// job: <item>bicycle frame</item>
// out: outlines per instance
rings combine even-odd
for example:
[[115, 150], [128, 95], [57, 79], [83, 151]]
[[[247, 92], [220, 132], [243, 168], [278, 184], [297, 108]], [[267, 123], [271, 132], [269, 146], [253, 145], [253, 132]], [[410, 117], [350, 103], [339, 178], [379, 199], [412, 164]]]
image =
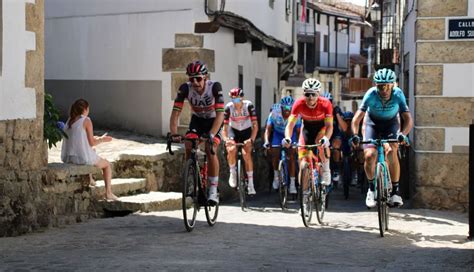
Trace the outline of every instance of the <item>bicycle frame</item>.
[[235, 143], [235, 142], [231, 145], [234, 145], [237, 149], [237, 156], [236, 160], [237, 168], [237, 186], [239, 193], [240, 204], [241, 206], [242, 211], [246, 211], [247, 207], [248, 208], [246, 199], [247, 191], [247, 182], [248, 184], [247, 175], [245, 169], [245, 164], [242, 153], [242, 150], [245, 144], [241, 143]]
[[[204, 206], [206, 215], [206, 219], [209, 226], [213, 226], [216, 222], [219, 207], [218, 203], [214, 205], [212, 203], [208, 203], [207, 193], [207, 172], [208, 168], [207, 156], [204, 154], [203, 167], [200, 167], [198, 155], [199, 145], [202, 142], [196, 134], [191, 134], [180, 142], [186, 141], [191, 142], [191, 148], [189, 157], [186, 161], [186, 165], [183, 174], [183, 192], [182, 201], [183, 217], [186, 229], [189, 233], [193, 230], [195, 225], [197, 212], [200, 210], [200, 207]], [[171, 148], [172, 139], [170, 135], [168, 135], [167, 149], [172, 156], [174, 154]], [[191, 212], [188, 216], [188, 209], [190, 204], [192, 208]], [[215, 154], [211, 145], [211, 154]], [[189, 198], [193, 199], [192, 202], [188, 203]], [[191, 195], [189, 189], [192, 189]]]
[[[377, 152], [377, 161], [375, 171], [374, 185], [375, 189], [375, 198], [377, 201], [378, 209], [378, 213], [379, 229], [381, 237], [384, 237], [385, 230], [388, 230], [389, 218], [389, 214], [387, 202], [390, 195], [391, 187], [391, 183], [389, 169], [385, 158], [385, 154], [384, 145], [388, 143], [398, 143], [398, 140], [394, 139], [369, 139], [360, 143], [365, 144], [371, 144], [375, 145]], [[382, 183], [380, 180], [381, 177]]]

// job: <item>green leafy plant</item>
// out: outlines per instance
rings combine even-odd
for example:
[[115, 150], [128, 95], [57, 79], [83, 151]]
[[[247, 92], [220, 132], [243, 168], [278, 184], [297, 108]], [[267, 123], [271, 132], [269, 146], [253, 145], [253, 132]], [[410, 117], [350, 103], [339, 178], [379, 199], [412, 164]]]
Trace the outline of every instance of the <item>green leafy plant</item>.
[[53, 98], [50, 94], [45, 94], [44, 107], [44, 140], [48, 142], [49, 149], [56, 145], [56, 143], [60, 141], [64, 138], [67, 138], [67, 136], [63, 130], [65, 124], [59, 120], [60, 112], [58, 108], [54, 105]]

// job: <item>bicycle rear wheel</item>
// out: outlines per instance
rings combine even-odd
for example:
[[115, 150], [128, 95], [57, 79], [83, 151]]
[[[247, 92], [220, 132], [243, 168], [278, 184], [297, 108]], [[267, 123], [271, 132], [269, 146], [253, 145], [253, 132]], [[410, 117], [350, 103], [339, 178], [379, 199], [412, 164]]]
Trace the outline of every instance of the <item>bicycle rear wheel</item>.
[[304, 162], [301, 168], [300, 172], [300, 176], [299, 180], [301, 185], [299, 189], [300, 209], [303, 222], [306, 227], [309, 227], [312, 217], [314, 191], [312, 190], [313, 186], [311, 186], [311, 177], [312, 173], [308, 163]]
[[219, 208], [219, 203], [217, 203], [214, 205], [210, 205], [208, 201], [207, 203], [206, 201], [205, 208], [206, 219], [209, 226], [214, 226], [216, 222], [218, 214]]
[[288, 194], [287, 185], [287, 181], [289, 177], [287, 175], [288, 172], [287, 167], [283, 160], [280, 160], [279, 165], [279, 190], [280, 206], [284, 211], [287, 207], [287, 200]]
[[238, 184], [238, 188], [240, 200], [240, 203], [242, 211], [246, 211], [247, 207], [246, 195], [247, 193], [247, 187], [245, 178], [245, 174], [244, 170], [242, 166], [242, 160], [239, 159], [237, 162], [237, 173], [238, 177], [237, 178]]
[[384, 168], [382, 164], [378, 162], [376, 170], [376, 182], [377, 190], [376, 194], [377, 194], [376, 198], [377, 198], [378, 213], [379, 229], [381, 237], [384, 237], [384, 233], [387, 228], [386, 224], [388, 220], [387, 209], [387, 205], [386, 201], [387, 201], [385, 194], [384, 177]]
[[198, 199], [199, 190], [197, 185], [198, 175], [195, 162], [190, 158], [186, 163], [184, 172], [183, 177], [182, 200], [182, 204], [183, 216], [185, 227], [188, 232], [192, 231], [195, 225], [197, 212], [199, 208]]

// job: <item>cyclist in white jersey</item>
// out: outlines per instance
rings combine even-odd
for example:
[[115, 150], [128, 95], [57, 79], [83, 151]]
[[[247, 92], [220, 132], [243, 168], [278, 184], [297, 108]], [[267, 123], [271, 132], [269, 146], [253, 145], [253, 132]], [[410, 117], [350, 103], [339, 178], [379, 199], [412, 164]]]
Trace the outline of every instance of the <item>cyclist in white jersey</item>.
[[247, 172], [248, 182], [248, 194], [251, 195], [256, 193], [254, 188], [253, 177], [253, 163], [251, 154], [252, 150], [252, 145], [256, 138], [258, 130], [258, 123], [255, 109], [251, 101], [247, 100], [243, 100], [244, 94], [243, 90], [239, 88], [234, 88], [228, 93], [232, 100], [224, 107], [224, 117], [223, 140], [225, 141], [227, 152], [227, 158], [230, 170], [229, 185], [232, 187], [236, 187], [237, 183], [236, 174], [236, 156], [237, 150], [234, 143], [241, 143], [245, 144], [243, 151], [243, 156], [245, 163], [245, 168]]

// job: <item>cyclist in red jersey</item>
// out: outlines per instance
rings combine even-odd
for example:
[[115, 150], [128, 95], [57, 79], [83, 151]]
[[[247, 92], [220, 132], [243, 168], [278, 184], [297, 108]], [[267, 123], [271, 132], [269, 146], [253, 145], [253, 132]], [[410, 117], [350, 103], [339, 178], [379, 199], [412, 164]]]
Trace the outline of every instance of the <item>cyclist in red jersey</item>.
[[[192, 111], [192, 116], [188, 132], [185, 134], [192, 133], [196, 133], [199, 137], [207, 133], [214, 143], [214, 147], [220, 143], [220, 133], [224, 118], [224, 101], [222, 93], [222, 85], [218, 82], [212, 81], [207, 79], [208, 71], [206, 64], [199, 61], [191, 62], [187, 67], [187, 74], [189, 78], [188, 82], [182, 84], [179, 88], [170, 119], [170, 131], [175, 142], [179, 142], [181, 140], [177, 133], [177, 129], [179, 118], [185, 99], [187, 99]], [[219, 163], [217, 153], [212, 155], [210, 151], [210, 144], [206, 143], [206, 151], [209, 163], [208, 174], [208, 179], [210, 184], [208, 200], [216, 203], [220, 202], [217, 190], [219, 171]], [[190, 142], [185, 142], [186, 158], [188, 158], [192, 147]]]
[[[322, 184], [326, 185], [330, 185], [331, 181], [331, 177], [329, 163], [329, 159], [324, 156], [324, 153], [329, 154], [329, 139], [331, 138], [333, 130], [333, 111], [331, 102], [326, 98], [320, 96], [321, 88], [321, 83], [317, 80], [313, 78], [309, 78], [304, 81], [302, 85], [305, 97], [299, 99], [294, 103], [285, 132], [285, 139], [283, 139], [282, 144], [289, 147], [291, 143], [291, 136], [298, 117], [301, 117], [303, 124], [299, 139], [299, 145], [311, 145], [317, 142], [321, 142], [324, 147], [320, 147], [319, 157], [323, 165], [322, 170]], [[300, 161], [308, 156], [307, 150], [303, 148], [299, 148], [299, 159]], [[322, 152], [325, 147], [327, 152]]]

